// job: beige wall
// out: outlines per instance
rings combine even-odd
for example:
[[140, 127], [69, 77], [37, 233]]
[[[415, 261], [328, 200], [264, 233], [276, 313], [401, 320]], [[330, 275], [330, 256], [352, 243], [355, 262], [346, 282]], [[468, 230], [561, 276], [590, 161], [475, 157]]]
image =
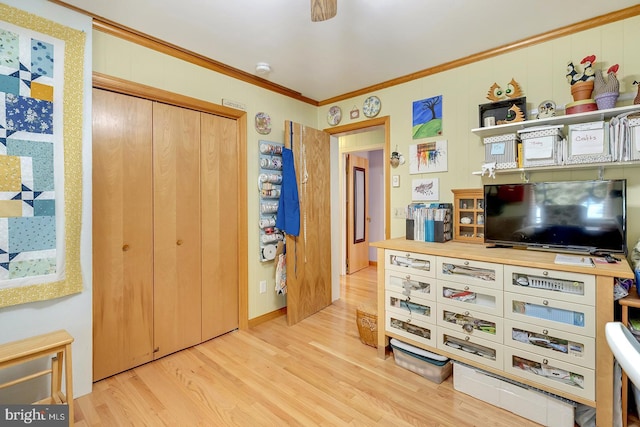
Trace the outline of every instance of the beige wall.
[[[535, 109], [542, 100], [553, 99], [559, 106], [571, 102], [570, 87], [565, 78], [567, 61], [572, 60], [578, 62], [587, 55], [595, 54], [597, 58], [596, 66], [605, 70], [616, 62], [621, 66], [618, 72], [621, 93], [635, 93], [638, 88], [631, 83], [640, 79], [640, 59], [635, 41], [640, 39], [640, 16], [593, 29], [403, 84], [374, 92], [382, 101], [380, 116], [391, 116], [391, 148], [408, 157], [409, 145], [430, 140], [446, 139], [448, 143], [448, 172], [410, 176], [408, 163], [393, 170], [393, 174], [400, 174], [401, 188], [391, 188], [390, 206], [393, 212], [396, 207], [401, 208], [411, 202], [411, 179], [428, 177], [439, 178], [440, 202], [452, 202], [451, 188], [479, 188], [485, 183], [494, 182], [491, 178], [472, 175], [473, 171], [479, 171], [484, 159], [484, 149], [481, 138], [472, 133], [471, 129], [478, 127], [478, 105], [487, 103], [486, 92], [495, 81], [503, 86], [513, 78], [521, 85], [527, 98], [527, 110]], [[412, 102], [443, 94], [443, 136], [412, 141]], [[604, 178], [626, 178], [628, 187], [628, 245], [634, 245], [640, 237], [640, 165], [621, 167], [606, 167]], [[552, 172], [531, 172], [530, 181], [586, 180], [598, 178], [598, 169], [565, 171], [560, 169]], [[318, 123], [326, 123], [327, 111], [334, 104], [349, 112], [354, 104], [361, 106], [367, 94], [318, 108]], [[391, 238], [404, 236], [404, 220], [391, 217]], [[519, 182], [521, 178], [519, 174], [497, 175], [495, 182]], [[347, 117], [341, 124], [347, 124], [365, 119], [351, 120]], [[617, 105], [629, 105], [632, 101], [628, 100]]]
[[[375, 93], [382, 101], [381, 116], [391, 116], [391, 148], [407, 156], [409, 145], [416, 143], [411, 138], [412, 119], [411, 114], [412, 101], [443, 94], [444, 108], [443, 139], [448, 140], [448, 171], [432, 175], [440, 179], [440, 197], [443, 202], [452, 202], [451, 189], [480, 187], [491, 179], [471, 174], [479, 170], [484, 158], [482, 140], [469, 130], [478, 127], [478, 105], [489, 102], [485, 97], [489, 87], [494, 81], [504, 85], [514, 77], [523, 88], [530, 110], [546, 99], [553, 99], [559, 106], [571, 101], [570, 90], [565, 78], [566, 63], [570, 60], [578, 61], [591, 53], [598, 57], [597, 65], [606, 68], [615, 63], [620, 63], [621, 92], [635, 91], [631, 81], [640, 79], [640, 61], [634, 41], [640, 39], [640, 16], [580, 33], [379, 91]], [[210, 71], [105, 34], [94, 30], [93, 67], [95, 71], [220, 104], [223, 97], [246, 104], [248, 119], [248, 161], [249, 299], [249, 318], [254, 318], [285, 306], [287, 300], [272, 293], [258, 294], [259, 280], [267, 280], [270, 291], [274, 282], [274, 264], [258, 262], [258, 196], [251, 183], [257, 182], [258, 166], [257, 142], [260, 138], [281, 143], [284, 138], [281, 124], [288, 119], [321, 129], [329, 127], [326, 120], [329, 105], [318, 108]], [[635, 243], [640, 236], [640, 194], [640, 167], [606, 168], [604, 178], [627, 178], [629, 193], [628, 203], [629, 243]], [[392, 171], [400, 176], [401, 187], [391, 189], [390, 209], [401, 208], [411, 202], [410, 179], [424, 177], [420, 175], [410, 175], [407, 163]], [[530, 178], [535, 181], [597, 178], [597, 169], [576, 171], [533, 172]], [[255, 133], [252, 118], [261, 110], [271, 115], [273, 132], [265, 137]], [[350, 111], [354, 105], [361, 106], [367, 94], [337, 103], [344, 113]], [[391, 237], [398, 237], [404, 234], [404, 220], [391, 218]], [[518, 174], [498, 175], [497, 182], [512, 182], [521, 180]], [[352, 120], [346, 115], [341, 124], [353, 123], [367, 118]]]

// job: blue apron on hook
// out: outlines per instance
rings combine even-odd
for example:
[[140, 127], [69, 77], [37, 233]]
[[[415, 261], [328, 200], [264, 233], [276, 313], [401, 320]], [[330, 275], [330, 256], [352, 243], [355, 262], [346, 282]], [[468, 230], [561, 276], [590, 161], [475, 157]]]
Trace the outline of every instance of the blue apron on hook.
[[277, 216], [275, 227], [290, 235], [298, 236], [300, 231], [300, 211], [297, 181], [295, 171], [293, 154], [292, 149], [284, 148], [282, 153], [283, 169], [282, 183]]

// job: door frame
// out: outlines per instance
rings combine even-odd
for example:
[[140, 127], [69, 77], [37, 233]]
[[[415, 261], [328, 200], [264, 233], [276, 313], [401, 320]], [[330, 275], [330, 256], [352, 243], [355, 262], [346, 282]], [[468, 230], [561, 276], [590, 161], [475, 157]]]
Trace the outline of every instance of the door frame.
[[[385, 239], [390, 239], [390, 163], [384, 160], [390, 158], [390, 116], [384, 116], [353, 123], [322, 129], [331, 136], [332, 152], [331, 164], [337, 166], [340, 162], [341, 155], [338, 145], [338, 137], [353, 132], [366, 130], [370, 128], [383, 126], [384, 130], [383, 160], [384, 168], [384, 233]], [[339, 272], [343, 272], [344, 261], [340, 259], [344, 257], [343, 238], [335, 237], [332, 240], [332, 266], [333, 270], [337, 276], [333, 281], [334, 285], [333, 292], [333, 300], [338, 300], [340, 293]], [[332, 198], [331, 202], [332, 206], [342, 206], [341, 193], [339, 186], [339, 179], [332, 182]], [[343, 222], [338, 215], [335, 219]], [[344, 171], [338, 171], [342, 175]]]
[[99, 73], [94, 71], [92, 87], [150, 100], [207, 113], [235, 120], [237, 128], [236, 148], [237, 152], [237, 177], [239, 185], [238, 204], [238, 264], [239, 268], [238, 275], [238, 304], [239, 314], [238, 325], [240, 330], [249, 328], [248, 311], [248, 265], [247, 188], [247, 123], [246, 112], [190, 97]]

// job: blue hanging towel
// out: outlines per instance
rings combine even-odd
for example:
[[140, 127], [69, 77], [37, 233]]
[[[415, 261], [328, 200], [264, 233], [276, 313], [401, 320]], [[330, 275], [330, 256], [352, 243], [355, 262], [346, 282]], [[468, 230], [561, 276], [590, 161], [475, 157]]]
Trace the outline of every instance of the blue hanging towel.
[[290, 235], [298, 236], [300, 229], [300, 209], [297, 182], [295, 170], [293, 153], [291, 149], [284, 148], [282, 153], [283, 169], [282, 183], [277, 216], [275, 227]]

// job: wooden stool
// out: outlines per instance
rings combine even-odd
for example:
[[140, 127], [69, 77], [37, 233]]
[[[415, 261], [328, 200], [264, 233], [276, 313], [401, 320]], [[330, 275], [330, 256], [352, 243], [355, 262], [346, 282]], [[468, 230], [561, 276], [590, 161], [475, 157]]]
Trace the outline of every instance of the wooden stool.
[[[51, 374], [51, 392], [50, 397], [34, 403], [39, 404], [67, 404], [69, 412], [69, 426], [73, 426], [74, 416], [73, 406], [71, 345], [74, 339], [64, 329], [49, 333], [0, 345], [0, 369], [2, 369], [53, 354], [57, 354], [52, 358], [51, 369], [46, 370], [27, 375], [17, 379], [0, 384], [0, 389], [12, 386], [44, 375]], [[63, 364], [65, 376], [65, 394], [61, 389]]]

